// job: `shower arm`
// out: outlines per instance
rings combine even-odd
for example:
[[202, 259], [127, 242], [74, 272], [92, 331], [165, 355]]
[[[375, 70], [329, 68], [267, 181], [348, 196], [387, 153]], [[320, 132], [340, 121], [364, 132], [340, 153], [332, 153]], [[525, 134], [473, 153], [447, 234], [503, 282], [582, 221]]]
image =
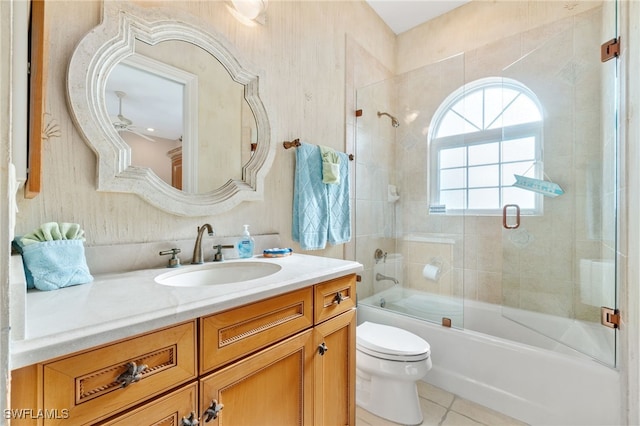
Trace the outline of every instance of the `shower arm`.
[[390, 114], [385, 112], [382, 112], [378, 111], [377, 114], [378, 117], [380, 117], [384, 115], [389, 117], [391, 120], [393, 128], [394, 127], [399, 127], [400, 124], [397, 118]]

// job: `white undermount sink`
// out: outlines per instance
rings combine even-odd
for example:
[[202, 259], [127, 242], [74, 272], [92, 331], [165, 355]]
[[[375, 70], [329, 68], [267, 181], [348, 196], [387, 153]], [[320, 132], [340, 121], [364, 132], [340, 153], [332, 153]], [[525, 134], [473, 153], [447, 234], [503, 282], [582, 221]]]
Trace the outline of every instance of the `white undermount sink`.
[[247, 262], [230, 262], [210, 263], [201, 265], [187, 266], [164, 273], [155, 277], [155, 282], [163, 285], [181, 287], [217, 286], [216, 285], [239, 283], [266, 277], [275, 273], [282, 269], [280, 265], [272, 263], [257, 261], [249, 261]]

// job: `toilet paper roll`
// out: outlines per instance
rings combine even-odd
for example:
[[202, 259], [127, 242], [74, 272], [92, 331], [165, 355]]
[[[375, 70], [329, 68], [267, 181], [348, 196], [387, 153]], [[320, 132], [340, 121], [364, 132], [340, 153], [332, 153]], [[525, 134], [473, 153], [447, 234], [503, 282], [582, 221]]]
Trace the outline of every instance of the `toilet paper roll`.
[[439, 278], [441, 271], [440, 267], [432, 264], [427, 264], [423, 269], [422, 273], [423, 277], [430, 280], [437, 281]]

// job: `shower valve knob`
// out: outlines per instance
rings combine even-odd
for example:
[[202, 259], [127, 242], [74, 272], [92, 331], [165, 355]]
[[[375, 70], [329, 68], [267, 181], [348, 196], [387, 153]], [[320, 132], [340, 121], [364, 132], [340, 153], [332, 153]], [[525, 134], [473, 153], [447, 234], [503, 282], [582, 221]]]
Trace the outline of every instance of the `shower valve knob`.
[[328, 348], [325, 343], [324, 341], [323, 343], [318, 346], [318, 351], [321, 356], [325, 354], [328, 350]]

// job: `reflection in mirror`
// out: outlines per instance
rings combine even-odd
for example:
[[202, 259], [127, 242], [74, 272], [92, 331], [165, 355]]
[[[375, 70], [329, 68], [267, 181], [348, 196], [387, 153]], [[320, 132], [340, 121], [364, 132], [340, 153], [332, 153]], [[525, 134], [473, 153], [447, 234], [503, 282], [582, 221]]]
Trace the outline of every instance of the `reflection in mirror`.
[[228, 210], [242, 201], [262, 199], [262, 182], [273, 160], [274, 148], [269, 141], [270, 132], [266, 112], [258, 94], [258, 75], [241, 64], [233, 47], [201, 20], [176, 8], [144, 8], [125, 2], [104, 2], [103, 22], [82, 39], [72, 57], [67, 80], [69, 101], [74, 120], [85, 140], [98, 156], [98, 189], [104, 191], [134, 192], [159, 208], [175, 214], [193, 216], [214, 214]]
[[[137, 166], [150, 168], [165, 182], [172, 185], [171, 159], [167, 157], [166, 152], [181, 147], [184, 130], [183, 98], [186, 87], [194, 78], [180, 78], [182, 71], [144, 56], [135, 54], [116, 65], [107, 80], [105, 92], [105, 101], [110, 120], [118, 134], [131, 147], [131, 163]], [[181, 182], [178, 182], [176, 187], [182, 188]]]
[[[195, 45], [180, 41], [166, 41], [153, 46], [135, 40], [135, 54], [118, 63], [107, 80], [105, 98], [112, 123], [122, 138], [131, 148], [131, 165], [150, 168], [165, 182], [188, 193], [202, 193], [211, 191], [221, 186], [229, 179], [241, 179], [243, 164], [249, 159], [256, 132], [256, 122], [250, 109], [244, 98], [244, 86], [232, 80], [227, 70], [209, 53]], [[188, 125], [190, 130], [185, 134], [183, 127]], [[188, 96], [182, 95], [187, 90]]]

